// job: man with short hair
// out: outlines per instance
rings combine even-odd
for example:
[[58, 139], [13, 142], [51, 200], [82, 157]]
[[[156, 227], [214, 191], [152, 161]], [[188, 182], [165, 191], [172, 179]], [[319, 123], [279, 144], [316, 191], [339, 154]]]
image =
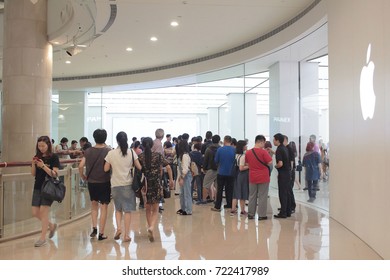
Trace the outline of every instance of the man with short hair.
[[201, 153], [204, 155], [207, 148], [213, 143], [212, 140], [212, 136], [213, 136], [211, 131], [207, 131], [205, 137], [205, 141], [202, 145], [201, 149]]
[[[215, 157], [216, 153], [220, 146], [219, 147], [220, 136], [216, 134], [212, 136], [212, 144], [206, 149], [203, 160], [203, 171], [205, 174], [203, 181], [203, 190], [202, 195], [203, 197], [202, 202], [197, 202], [197, 204], [204, 204], [209, 202], [213, 202], [215, 197], [215, 193], [212, 185], [214, 184], [214, 187], [216, 187], [217, 181], [217, 172], [218, 166], [215, 161]], [[209, 195], [209, 200], [206, 199]]]
[[163, 156], [164, 156], [164, 152], [162, 142], [162, 140], [164, 136], [164, 130], [160, 128], [158, 128], [157, 130], [156, 128], [155, 134], [156, 140], [155, 138], [154, 143], [151, 149], [153, 153], [154, 152], [159, 153]]
[[215, 162], [219, 165], [217, 179], [217, 194], [215, 203], [215, 207], [210, 210], [215, 211], [221, 211], [222, 198], [223, 190], [225, 190], [226, 204], [224, 208], [228, 209], [232, 208], [234, 178], [232, 174], [232, 171], [235, 159], [235, 147], [231, 146], [232, 140], [231, 136], [225, 135], [223, 143], [223, 147], [219, 148], [216, 153]]
[[264, 148], [266, 140], [263, 135], [257, 135], [255, 139], [255, 147], [245, 153], [245, 161], [249, 167], [249, 194], [248, 215], [248, 219], [254, 219], [256, 212], [256, 205], [257, 207], [258, 220], [267, 220], [266, 212], [267, 214], [267, 201], [269, 189], [270, 177], [270, 168], [272, 164], [272, 158], [269, 154]]
[[279, 214], [274, 215], [275, 218], [286, 218], [291, 216], [291, 203], [289, 195], [290, 184], [291, 168], [289, 156], [287, 148], [283, 145], [285, 137], [280, 132], [274, 135], [273, 144], [278, 147], [275, 153], [276, 163], [275, 167], [278, 171], [278, 191], [280, 203], [281, 205]]
[[171, 141], [172, 139], [171, 134], [167, 134], [166, 137], [166, 141], [164, 143], [163, 148], [165, 148], [167, 143], [171, 143], [172, 145]]

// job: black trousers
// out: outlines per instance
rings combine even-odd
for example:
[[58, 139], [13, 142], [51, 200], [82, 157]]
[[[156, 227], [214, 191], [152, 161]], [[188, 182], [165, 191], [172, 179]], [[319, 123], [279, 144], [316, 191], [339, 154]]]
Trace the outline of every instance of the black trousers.
[[290, 194], [291, 206], [291, 210], [295, 210], [296, 206], [295, 199], [293, 191], [294, 186], [295, 182], [295, 174], [296, 176], [295, 170], [296, 172], [295, 168], [291, 170], [291, 180], [290, 184], [291, 188]]
[[217, 192], [215, 204], [215, 208], [220, 209], [221, 207], [222, 202], [223, 190], [225, 190], [225, 193], [227, 208], [231, 208], [232, 206], [233, 193], [234, 177], [232, 176], [227, 176], [217, 174]]
[[292, 193], [291, 185], [291, 181], [290, 172], [280, 172], [279, 170], [278, 179], [278, 188], [279, 198], [281, 206], [281, 210], [280, 210], [279, 214], [283, 216], [291, 215], [291, 191]]

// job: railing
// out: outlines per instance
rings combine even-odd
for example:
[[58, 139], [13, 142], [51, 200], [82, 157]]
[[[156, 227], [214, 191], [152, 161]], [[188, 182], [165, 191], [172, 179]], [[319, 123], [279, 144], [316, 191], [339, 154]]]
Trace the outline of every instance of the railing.
[[[0, 162], [0, 168], [2, 168], [0, 174], [0, 242], [37, 233], [41, 231], [41, 225], [39, 220], [32, 217], [31, 210], [31, 204], [34, 185], [34, 177], [29, 173], [20, 173], [8, 174], [8, 169], [15, 167], [20, 167], [31, 166], [31, 161], [25, 162]], [[60, 164], [65, 167], [59, 171], [59, 176], [64, 182], [67, 188], [65, 199], [62, 203], [53, 202], [50, 213], [50, 218], [60, 225], [68, 223], [80, 218], [84, 217], [90, 213], [90, 202], [88, 190], [80, 178], [78, 168], [79, 158], [72, 160], [61, 160]], [[3, 174], [5, 167], [7, 170], [7, 174]]]

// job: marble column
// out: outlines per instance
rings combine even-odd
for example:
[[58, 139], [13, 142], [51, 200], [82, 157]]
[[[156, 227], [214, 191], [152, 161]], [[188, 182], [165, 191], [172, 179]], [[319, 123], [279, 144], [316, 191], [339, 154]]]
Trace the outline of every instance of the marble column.
[[36, 140], [40, 135], [50, 135], [51, 111], [52, 69], [52, 46], [48, 43], [46, 33], [47, 0], [5, 0], [4, 19], [3, 75], [2, 134], [2, 161], [26, 161], [31, 159], [35, 152]]

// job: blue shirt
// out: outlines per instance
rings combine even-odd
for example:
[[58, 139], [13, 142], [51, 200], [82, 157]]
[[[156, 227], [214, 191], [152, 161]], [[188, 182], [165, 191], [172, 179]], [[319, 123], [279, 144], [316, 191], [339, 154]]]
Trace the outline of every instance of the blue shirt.
[[219, 175], [228, 176], [232, 176], [232, 170], [235, 159], [235, 148], [231, 146], [223, 146], [218, 149], [215, 156], [215, 161], [218, 165], [218, 173]]
[[306, 168], [305, 171], [306, 176], [305, 177], [306, 180], [319, 180], [320, 176], [319, 164], [321, 163], [321, 159], [319, 154], [316, 152], [309, 152], [305, 154], [303, 158], [302, 165]]

